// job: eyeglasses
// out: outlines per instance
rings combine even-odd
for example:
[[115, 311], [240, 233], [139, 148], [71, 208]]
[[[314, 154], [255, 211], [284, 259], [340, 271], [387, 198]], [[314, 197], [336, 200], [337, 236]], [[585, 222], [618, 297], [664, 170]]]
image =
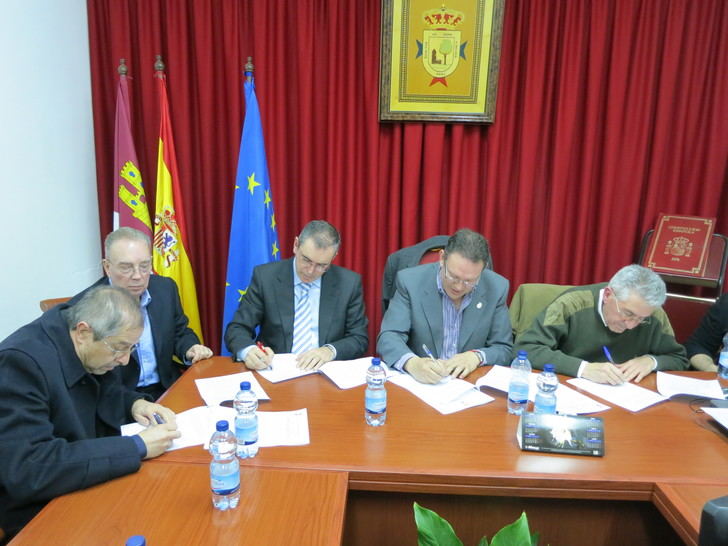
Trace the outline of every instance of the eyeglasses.
[[476, 279], [472, 281], [467, 281], [454, 276], [450, 274], [447, 268], [447, 263], [443, 261], [443, 271], [445, 279], [454, 284], [462, 284], [466, 288], [471, 289], [475, 287], [478, 283], [480, 278], [480, 274]]
[[126, 262], [116, 263], [116, 264], [112, 262], [107, 260], [111, 265], [115, 267], [120, 274], [127, 276], [132, 275], [136, 271], [138, 271], [139, 275], [145, 275], [150, 273], [152, 269], [152, 264], [151, 260], [145, 261], [138, 264], [134, 264]]
[[617, 312], [623, 319], [627, 321], [636, 323], [637, 325], [649, 323], [650, 316], [645, 317], [641, 317], [628, 310], [622, 311], [619, 306], [618, 300], [615, 293], [611, 294], [613, 295], [617, 311]]
[[139, 344], [133, 344], [123, 349], [119, 349], [115, 348], [104, 339], [101, 339], [102, 343], [107, 347], [112, 354], [113, 358], [117, 358], [126, 354], [130, 354], [138, 348]]
[[297, 255], [298, 257], [299, 255], [303, 264], [306, 268], [312, 268], [317, 271], [322, 272], [326, 272], [332, 263], [323, 264], [314, 262], [314, 261], [307, 257], [299, 251]]

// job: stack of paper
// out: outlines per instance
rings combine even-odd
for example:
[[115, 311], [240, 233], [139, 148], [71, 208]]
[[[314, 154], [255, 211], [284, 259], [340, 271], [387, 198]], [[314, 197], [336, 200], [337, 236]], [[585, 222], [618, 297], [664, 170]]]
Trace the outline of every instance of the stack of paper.
[[472, 407], [485, 404], [495, 399], [475, 389], [472, 383], [459, 379], [446, 378], [438, 384], [423, 384], [414, 379], [411, 375], [403, 373], [396, 373], [388, 381], [407, 390], [443, 414], [449, 414]]
[[620, 385], [612, 385], [596, 383], [586, 379], [580, 378], [574, 378], [567, 381], [571, 384], [579, 388], [633, 412], [637, 412], [649, 406], [666, 400], [667, 398], [657, 393], [632, 383], [624, 383]]
[[719, 381], [717, 379], [709, 380], [702, 380], [658, 371], [656, 382], [658, 391], [665, 397], [671, 397], [677, 395], [689, 395], [715, 399], [723, 399], [724, 397]]
[[231, 401], [239, 390], [241, 381], [248, 381], [259, 400], [269, 400], [270, 398], [260, 385], [252, 372], [243, 372], [230, 375], [199, 379], [194, 380], [202, 398], [208, 406], [217, 406], [224, 401]]

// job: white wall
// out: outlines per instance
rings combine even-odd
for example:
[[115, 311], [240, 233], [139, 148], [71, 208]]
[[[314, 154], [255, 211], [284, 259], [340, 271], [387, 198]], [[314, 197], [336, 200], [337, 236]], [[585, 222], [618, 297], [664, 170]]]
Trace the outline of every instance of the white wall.
[[0, 340], [19, 327], [40, 315], [38, 300], [50, 297], [71, 296], [96, 280], [101, 273], [98, 211], [95, 175], [86, 0], [4, 0], [0, 9], [0, 49], [3, 53], [0, 69], [0, 266]]

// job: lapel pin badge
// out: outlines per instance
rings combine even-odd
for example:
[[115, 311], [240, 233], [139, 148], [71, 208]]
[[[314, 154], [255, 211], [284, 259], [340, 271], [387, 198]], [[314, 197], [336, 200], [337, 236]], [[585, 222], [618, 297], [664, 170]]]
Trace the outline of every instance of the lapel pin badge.
[[483, 305], [482, 302], [478, 302], [476, 306], [477, 309], [481, 309]]

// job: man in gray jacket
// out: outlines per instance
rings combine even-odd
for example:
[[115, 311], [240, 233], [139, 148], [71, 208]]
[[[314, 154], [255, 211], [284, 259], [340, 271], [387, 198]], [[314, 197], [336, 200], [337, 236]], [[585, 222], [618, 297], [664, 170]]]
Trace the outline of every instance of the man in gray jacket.
[[487, 257], [487, 244], [481, 234], [462, 228], [450, 237], [438, 263], [422, 265], [400, 271], [396, 280], [396, 292], [384, 316], [377, 342], [377, 349], [386, 363], [392, 367], [409, 373], [420, 382], [436, 383], [446, 376], [465, 377], [482, 364], [506, 364], [510, 357], [512, 348], [512, 336], [506, 301], [509, 284], [505, 278], [485, 268]]

